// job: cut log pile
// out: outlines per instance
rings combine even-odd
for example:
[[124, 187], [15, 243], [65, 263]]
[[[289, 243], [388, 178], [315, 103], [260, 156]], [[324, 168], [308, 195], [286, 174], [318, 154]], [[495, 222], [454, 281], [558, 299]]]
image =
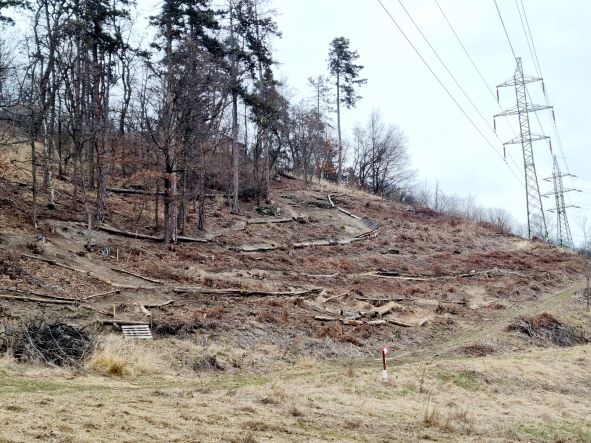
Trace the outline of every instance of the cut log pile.
[[[426, 319], [414, 325], [391, 317], [386, 318], [385, 316], [390, 314], [396, 308], [405, 308], [393, 301], [383, 306], [372, 309], [368, 311], [349, 311], [341, 310], [338, 316], [332, 315], [328, 316], [324, 315], [317, 315], [313, 317], [315, 320], [324, 322], [337, 321], [343, 324], [352, 326], [363, 325], [377, 326], [384, 325], [389, 323], [398, 326], [405, 327], [422, 326], [426, 324], [428, 320]], [[326, 298], [324, 302], [347, 295], [347, 293]]]

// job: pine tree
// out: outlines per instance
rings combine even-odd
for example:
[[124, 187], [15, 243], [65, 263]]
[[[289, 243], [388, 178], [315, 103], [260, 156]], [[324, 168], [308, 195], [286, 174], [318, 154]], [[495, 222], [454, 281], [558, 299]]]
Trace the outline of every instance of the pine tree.
[[330, 74], [335, 78], [336, 92], [337, 126], [338, 138], [338, 173], [337, 182], [341, 181], [343, 157], [341, 126], [341, 103], [348, 109], [353, 108], [361, 97], [356, 92], [356, 87], [367, 82], [365, 79], [360, 79], [359, 75], [364, 66], [355, 63], [359, 56], [357, 52], [350, 49], [350, 43], [349, 39], [342, 37], [337, 37], [330, 43], [328, 65]]

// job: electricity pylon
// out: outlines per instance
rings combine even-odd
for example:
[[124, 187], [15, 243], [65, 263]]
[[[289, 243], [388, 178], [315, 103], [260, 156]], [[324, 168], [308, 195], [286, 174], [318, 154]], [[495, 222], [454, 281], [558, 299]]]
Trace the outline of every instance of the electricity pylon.
[[511, 144], [521, 144], [523, 153], [528, 225], [528, 237], [547, 240], [548, 236], [546, 223], [541, 198], [534, 159], [533, 148], [533, 142], [549, 138], [544, 135], [532, 134], [530, 126], [529, 113], [551, 108], [550, 106], [536, 105], [528, 102], [528, 96], [526, 84], [543, 80], [541, 78], [529, 76], [523, 74], [521, 58], [516, 58], [517, 65], [514, 75], [496, 88], [515, 86], [517, 105], [493, 117], [517, 115], [519, 119], [520, 135], [506, 142], [504, 146]]
[[566, 205], [564, 195], [566, 192], [577, 191], [576, 189], [564, 189], [562, 177], [570, 176], [573, 174], [562, 174], [557, 159], [556, 155], [553, 155], [553, 168], [552, 177], [543, 179], [546, 181], [552, 180], [554, 189], [553, 193], [544, 194], [544, 196], [554, 195], [556, 207], [548, 210], [550, 212], [555, 212], [557, 217], [557, 240], [559, 245], [569, 248], [574, 249], [574, 245], [566, 211], [567, 208], [576, 206], [570, 205]]

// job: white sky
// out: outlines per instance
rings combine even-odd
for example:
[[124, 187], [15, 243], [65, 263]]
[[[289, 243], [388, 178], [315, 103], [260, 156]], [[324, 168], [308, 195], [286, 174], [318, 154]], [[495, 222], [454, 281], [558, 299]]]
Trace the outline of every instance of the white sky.
[[[501, 159], [472, 126], [421, 61], [376, 0], [273, 0], [283, 38], [275, 43], [276, 57], [281, 64], [279, 76], [302, 97], [313, 94], [307, 84], [307, 77], [326, 73], [326, 61], [329, 42], [336, 36], [350, 38], [352, 48], [358, 50], [368, 83], [360, 89], [363, 99], [355, 110], [344, 112], [344, 125], [348, 132], [356, 122], [364, 121], [373, 108], [381, 109], [384, 119], [401, 127], [408, 137], [413, 166], [418, 172], [420, 178], [439, 183], [444, 192], [465, 196], [474, 194], [481, 205], [508, 208], [518, 221], [526, 223], [525, 190]], [[591, 34], [587, 31], [591, 16], [591, 4], [587, 1], [571, 0], [567, 2], [523, 0], [549, 97], [555, 109], [556, 120], [570, 171], [581, 179], [566, 179], [565, 187], [585, 188], [587, 193], [570, 193], [567, 201], [585, 208], [568, 212], [575, 242], [580, 241], [579, 218], [591, 208], [591, 158], [587, 153], [587, 125], [591, 120], [589, 79], [591, 71]], [[414, 27], [397, 0], [382, 1], [453, 95], [498, 151], [502, 153], [502, 144], [487, 126], [492, 124], [492, 116], [501, 111], [458, 43], [433, 0], [403, 0], [404, 5], [447, 66], [486, 119], [482, 119], [459, 90]], [[491, 88], [512, 76], [515, 63], [492, 0], [439, 0], [440, 5]], [[526, 74], [536, 74], [514, 0], [497, 0], [516, 53], [522, 57]], [[549, 192], [552, 185], [540, 179], [551, 176], [552, 161], [547, 143], [537, 142], [534, 147], [541, 192]], [[551, 136], [554, 151], [561, 156], [548, 111], [538, 113], [545, 133]], [[517, 166], [508, 161], [523, 182], [521, 146], [514, 145], [506, 148]], [[504, 109], [515, 105], [515, 91], [507, 88], [500, 91], [501, 104]], [[514, 136], [504, 119], [497, 119], [498, 136], [503, 141]], [[545, 104], [539, 83], [530, 85], [530, 93], [535, 103]], [[545, 208], [554, 207], [553, 199], [543, 198]], [[537, 120], [532, 116], [532, 128], [539, 133]], [[515, 116], [510, 123], [515, 130], [518, 126]]]

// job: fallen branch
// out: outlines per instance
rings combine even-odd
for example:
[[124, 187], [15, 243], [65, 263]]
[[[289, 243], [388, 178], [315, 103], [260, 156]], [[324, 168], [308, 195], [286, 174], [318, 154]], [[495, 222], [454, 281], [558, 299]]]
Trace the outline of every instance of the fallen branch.
[[62, 268], [81, 273], [85, 273], [86, 274], [90, 272], [91, 271], [87, 271], [72, 267], [71, 266], [60, 263], [54, 260], [27, 254], [19, 254], [23, 257], [48, 263]]
[[146, 290], [150, 290], [157, 289], [154, 287], [146, 287], [131, 285], [126, 284], [116, 283], [103, 277], [97, 275], [91, 271], [87, 271], [82, 269], [75, 268], [58, 262], [54, 260], [24, 254], [19, 255], [32, 259], [41, 261], [60, 267], [76, 272], [84, 274], [99, 281], [107, 284], [114, 287], [124, 289]]
[[123, 269], [112, 267], [110, 269], [114, 270], [114, 271], [133, 276], [134, 277], [150, 282], [159, 284], [163, 284], [165, 283], [160, 280], [159, 280], [143, 276]]
[[83, 300], [87, 300], [113, 294], [116, 293], [120, 293], [121, 290], [120, 289], [116, 289], [112, 290], [90, 295], [83, 298]]
[[332, 199], [331, 194], [328, 194], [328, 199], [329, 203], [331, 206], [331, 208], [335, 208], [335, 205]]

